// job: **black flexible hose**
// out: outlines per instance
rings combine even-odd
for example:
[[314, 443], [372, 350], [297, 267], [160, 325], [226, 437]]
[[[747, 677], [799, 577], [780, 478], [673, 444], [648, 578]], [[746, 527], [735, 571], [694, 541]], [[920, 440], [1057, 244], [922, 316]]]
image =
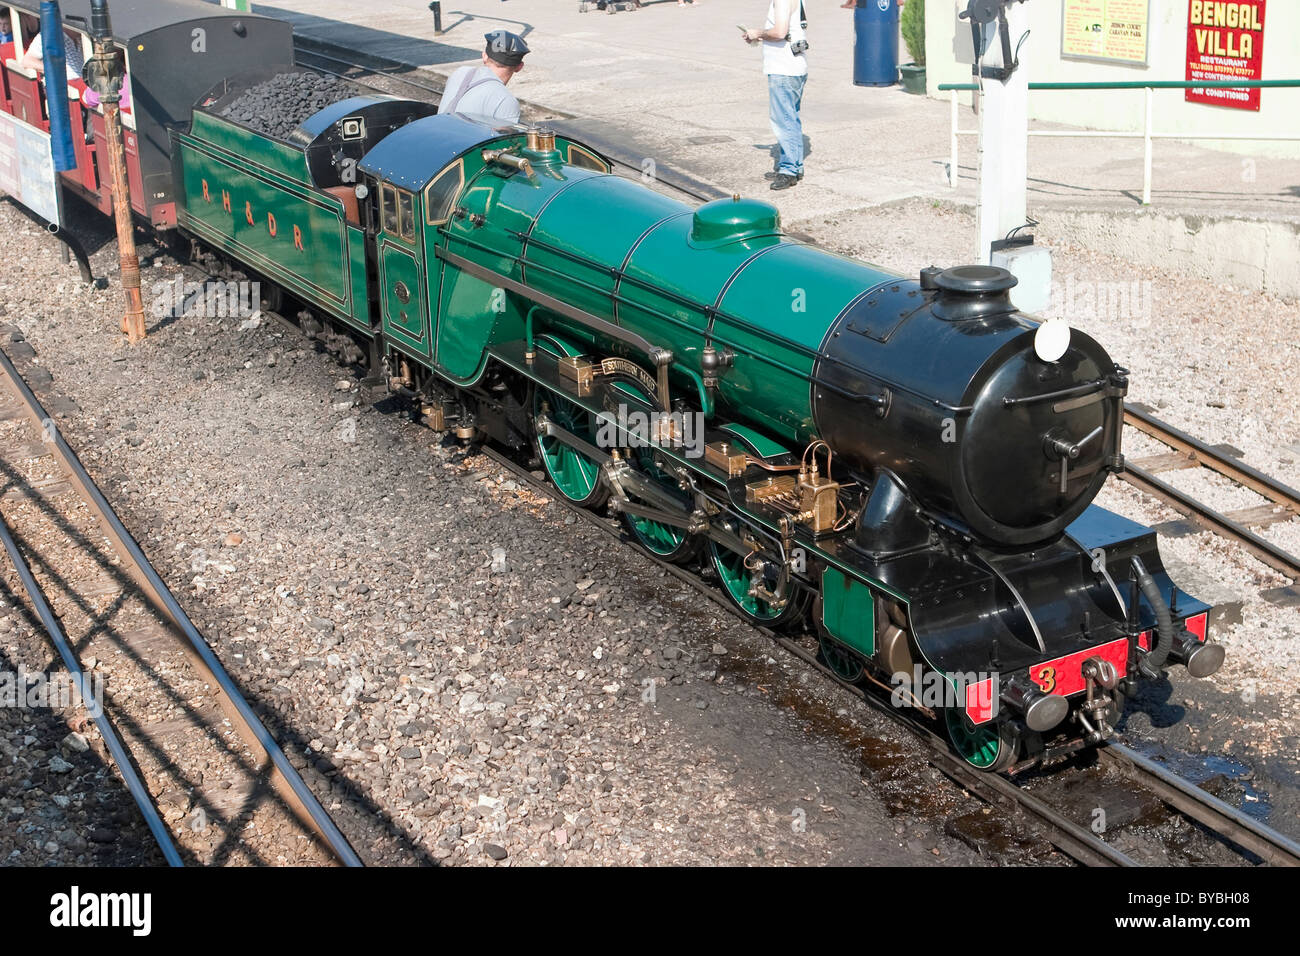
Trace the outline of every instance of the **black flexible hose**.
[[1152, 607], [1157, 619], [1157, 640], [1155, 646], [1143, 657], [1139, 668], [1148, 676], [1154, 678], [1160, 676], [1159, 671], [1166, 662], [1174, 642], [1174, 626], [1171, 612], [1154, 580], [1138, 557], [1133, 557], [1132, 564], [1141, 592]]

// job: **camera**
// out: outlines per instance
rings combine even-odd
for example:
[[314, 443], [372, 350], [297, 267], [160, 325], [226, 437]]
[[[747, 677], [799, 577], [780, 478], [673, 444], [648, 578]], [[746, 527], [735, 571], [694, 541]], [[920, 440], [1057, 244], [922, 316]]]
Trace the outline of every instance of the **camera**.
[[792, 53], [797, 56], [803, 54], [809, 49], [809, 43], [805, 40], [791, 42], [790, 48]]

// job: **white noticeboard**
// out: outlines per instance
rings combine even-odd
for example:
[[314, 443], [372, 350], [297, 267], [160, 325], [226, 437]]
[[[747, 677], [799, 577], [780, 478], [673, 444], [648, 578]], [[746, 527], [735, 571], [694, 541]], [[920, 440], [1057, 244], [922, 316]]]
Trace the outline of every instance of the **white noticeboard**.
[[61, 226], [60, 201], [57, 173], [54, 168], [50, 135], [19, 120], [11, 115], [0, 113], [0, 189], [17, 199], [21, 204], [51, 223]]

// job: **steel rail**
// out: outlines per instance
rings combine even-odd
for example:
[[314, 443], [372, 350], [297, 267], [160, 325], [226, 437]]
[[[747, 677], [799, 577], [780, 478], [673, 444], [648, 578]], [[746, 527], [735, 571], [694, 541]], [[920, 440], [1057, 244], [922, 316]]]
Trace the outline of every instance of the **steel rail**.
[[1158, 763], [1122, 744], [1110, 742], [1098, 751], [1099, 758], [1117, 767], [1157, 794], [1163, 801], [1181, 813], [1199, 822], [1272, 866], [1300, 866], [1300, 844], [1180, 777]]
[[[304, 38], [295, 36], [295, 55], [313, 58], [360, 70], [369, 75], [381, 77], [404, 84], [428, 94], [433, 94], [440, 97], [443, 91], [436, 86], [411, 79], [393, 69], [383, 68], [344, 58], [323, 52], [318, 47], [318, 41], [302, 42]], [[355, 82], [361, 82], [360, 78], [322, 67], [312, 67], [335, 76]]]
[[1292, 512], [1295, 516], [1300, 516], [1300, 491], [1240, 461], [1141, 409], [1127, 404], [1124, 411], [1126, 423], [1174, 449], [1185, 454], [1198, 463], [1249, 489]]
[[0, 350], [0, 368], [34, 425], [48, 437], [51, 450], [86, 503], [92, 508], [116, 550], [128, 560], [129, 570], [149, 603], [170, 622], [176, 633], [185, 640], [192, 661], [217, 690], [221, 706], [246, 743], [273, 766], [272, 780], [294, 814], [320, 837], [344, 866], [362, 866], [361, 860], [318, 799], [303, 780], [237, 686], [77, 457], [6, 353]]
[[72, 676], [97, 728], [131, 795], [169, 866], [182, 868], [184, 864], [168, 830], [132, 761], [128, 752], [105, 710], [105, 702], [97, 699], [77, 656], [51, 607], [48, 599], [5, 521], [0, 519], [0, 539], [42, 624], [68, 672]]
[[1295, 580], [1300, 580], [1300, 559], [1235, 521], [1137, 466], [1128, 463], [1118, 477], [1163, 502], [1221, 536], [1235, 541], [1266, 565]]

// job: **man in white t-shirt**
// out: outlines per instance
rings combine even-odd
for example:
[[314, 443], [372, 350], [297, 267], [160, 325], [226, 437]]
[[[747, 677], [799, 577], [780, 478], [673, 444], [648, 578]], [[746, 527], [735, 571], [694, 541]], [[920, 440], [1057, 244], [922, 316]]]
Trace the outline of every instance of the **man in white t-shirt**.
[[439, 113], [461, 113], [485, 117], [501, 122], [514, 124], [519, 122], [520, 110], [518, 100], [505, 88], [511, 79], [523, 69], [523, 57], [531, 51], [521, 37], [508, 31], [499, 30], [485, 35], [487, 43], [482, 58], [482, 65], [464, 66], [455, 71], [448, 80], [439, 107]]
[[780, 153], [777, 169], [770, 175], [772, 190], [783, 190], [795, 185], [803, 178], [803, 138], [800, 111], [807, 74], [805, 21], [802, 0], [771, 0], [763, 30], [748, 29], [743, 36], [750, 45], [761, 42], [763, 47], [763, 68], [768, 80], [770, 120]]
[[[64, 44], [66, 73], [69, 81], [81, 79], [84, 60], [80, 43], [65, 32], [61, 34]], [[24, 68], [44, 74], [43, 37], [38, 33], [32, 39], [20, 63]]]

